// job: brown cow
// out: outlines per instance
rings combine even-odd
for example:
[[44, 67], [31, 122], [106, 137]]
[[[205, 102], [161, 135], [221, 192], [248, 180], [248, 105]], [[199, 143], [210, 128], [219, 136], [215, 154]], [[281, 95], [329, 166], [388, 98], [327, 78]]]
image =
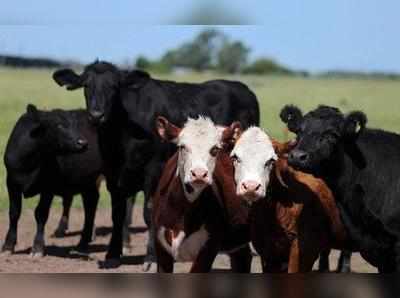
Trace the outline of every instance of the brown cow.
[[[226, 185], [224, 180], [225, 166], [231, 166], [229, 156], [223, 152], [221, 140], [222, 134], [227, 135], [229, 130], [233, 135], [235, 128], [235, 124], [228, 128], [221, 128], [214, 125], [209, 119], [201, 118], [194, 120], [190, 118], [183, 128], [179, 128], [168, 122], [165, 118], [159, 117], [157, 121], [158, 132], [163, 139], [177, 143], [179, 150], [166, 164], [154, 198], [153, 220], [156, 231], [156, 248], [159, 272], [173, 272], [173, 261], [194, 261], [190, 272], [207, 272], [211, 270], [212, 264], [218, 252], [227, 251], [231, 258], [232, 270], [238, 272], [249, 272], [251, 265], [251, 256], [248, 244], [250, 239], [249, 228], [246, 221], [248, 217], [247, 210], [242, 204], [241, 200], [235, 194], [233, 180], [228, 181]], [[219, 179], [214, 179], [214, 173], [218, 173]]]
[[231, 178], [235, 180], [237, 193], [251, 206], [250, 216], [251, 236], [253, 245], [261, 257], [264, 272], [307, 272], [312, 270], [313, 265], [320, 253], [332, 248], [343, 248], [346, 243], [346, 234], [339, 215], [332, 193], [323, 181], [312, 176], [295, 170], [288, 166], [285, 155], [291, 147], [291, 143], [281, 144], [270, 140], [268, 136], [259, 128], [253, 127], [240, 134], [230, 155], [234, 166], [234, 173]]

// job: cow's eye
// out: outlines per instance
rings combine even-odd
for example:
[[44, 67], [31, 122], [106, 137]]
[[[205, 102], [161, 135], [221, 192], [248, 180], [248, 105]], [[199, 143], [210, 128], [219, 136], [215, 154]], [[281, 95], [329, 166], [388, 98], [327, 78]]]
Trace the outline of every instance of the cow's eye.
[[273, 165], [274, 161], [274, 159], [270, 159], [265, 163], [264, 167], [265, 165], [265, 168], [269, 168]]
[[330, 136], [321, 136], [320, 138], [319, 136], [318, 142], [321, 143], [325, 142], [327, 139], [330, 139]]
[[59, 124], [58, 123], [56, 127], [58, 128], [56, 129], [63, 129], [64, 127], [64, 125], [60, 123]]
[[217, 155], [220, 150], [220, 148], [216, 146], [213, 146], [210, 150], [210, 155], [214, 157]]
[[233, 163], [240, 163], [241, 161], [239, 157], [235, 154], [232, 156], [231, 155], [231, 159]]

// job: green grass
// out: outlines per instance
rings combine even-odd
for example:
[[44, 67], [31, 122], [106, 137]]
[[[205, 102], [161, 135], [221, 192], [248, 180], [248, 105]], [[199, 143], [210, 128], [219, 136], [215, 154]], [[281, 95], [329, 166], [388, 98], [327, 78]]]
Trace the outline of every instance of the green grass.
[[[370, 127], [377, 127], [391, 131], [400, 132], [400, 118], [398, 114], [400, 106], [400, 82], [387, 80], [325, 79], [312, 79], [279, 77], [247, 76], [234, 77], [206, 74], [190, 74], [185, 76], [169, 76], [163, 75], [157, 77], [181, 81], [198, 82], [218, 77], [239, 80], [247, 84], [256, 94], [260, 102], [262, 125], [271, 136], [280, 139], [284, 138], [284, 127], [279, 118], [279, 111], [285, 104], [292, 103], [298, 105], [306, 112], [319, 104], [324, 104], [336, 106], [346, 112], [355, 109], [360, 109], [367, 113]], [[51, 78], [52, 70], [27, 70], [0, 68], [0, 154], [3, 156], [6, 143], [11, 130], [16, 120], [25, 110], [27, 103], [33, 103], [42, 109], [84, 107], [84, 101], [82, 91], [68, 92], [56, 85]], [[0, 210], [6, 210], [8, 206], [8, 197], [5, 182], [5, 170], [3, 164], [0, 168]], [[100, 206], [109, 206], [108, 197], [103, 185]], [[24, 207], [32, 207], [37, 205], [36, 200], [24, 200]], [[76, 200], [75, 207], [81, 207], [80, 200]], [[58, 206], [61, 200], [56, 200]]]

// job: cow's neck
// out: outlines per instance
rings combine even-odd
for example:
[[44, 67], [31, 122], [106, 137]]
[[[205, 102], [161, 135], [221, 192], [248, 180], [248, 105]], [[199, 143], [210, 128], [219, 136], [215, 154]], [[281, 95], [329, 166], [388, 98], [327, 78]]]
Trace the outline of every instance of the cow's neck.
[[201, 190], [190, 187], [192, 186], [184, 185], [184, 184], [182, 181], [181, 184], [183, 188], [184, 194], [186, 199], [191, 203], [195, 202], [199, 197], [204, 190], [204, 189]]
[[346, 190], [348, 181], [347, 180], [347, 176], [350, 175], [351, 170], [355, 165], [354, 161], [349, 150], [348, 144], [340, 143], [339, 145], [333, 154], [331, 159], [324, 163], [321, 177], [327, 184], [332, 191], [335, 197], [339, 201], [343, 200], [344, 193]]

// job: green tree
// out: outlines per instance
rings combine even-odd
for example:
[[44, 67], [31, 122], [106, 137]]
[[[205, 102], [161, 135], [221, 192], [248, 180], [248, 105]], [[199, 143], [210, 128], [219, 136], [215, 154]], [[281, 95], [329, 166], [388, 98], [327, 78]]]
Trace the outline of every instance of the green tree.
[[243, 73], [260, 74], [281, 74], [288, 75], [293, 74], [293, 71], [283, 66], [271, 59], [267, 58], [259, 58], [245, 68], [243, 69]]
[[146, 69], [150, 68], [151, 64], [151, 61], [145, 57], [143, 56], [138, 56], [135, 63], [136, 68], [145, 70]]
[[198, 71], [202, 71], [212, 67], [215, 60], [217, 50], [219, 45], [225, 37], [220, 31], [213, 29], [207, 29], [199, 33], [199, 35], [195, 37], [193, 41], [185, 43], [176, 49], [168, 51], [163, 57], [162, 60], [166, 63], [172, 66], [180, 66], [190, 68]]
[[250, 49], [243, 44], [242, 42], [238, 41], [230, 42], [226, 41], [218, 53], [218, 57], [217, 66], [218, 70], [229, 73], [237, 73], [246, 65], [248, 56]]

